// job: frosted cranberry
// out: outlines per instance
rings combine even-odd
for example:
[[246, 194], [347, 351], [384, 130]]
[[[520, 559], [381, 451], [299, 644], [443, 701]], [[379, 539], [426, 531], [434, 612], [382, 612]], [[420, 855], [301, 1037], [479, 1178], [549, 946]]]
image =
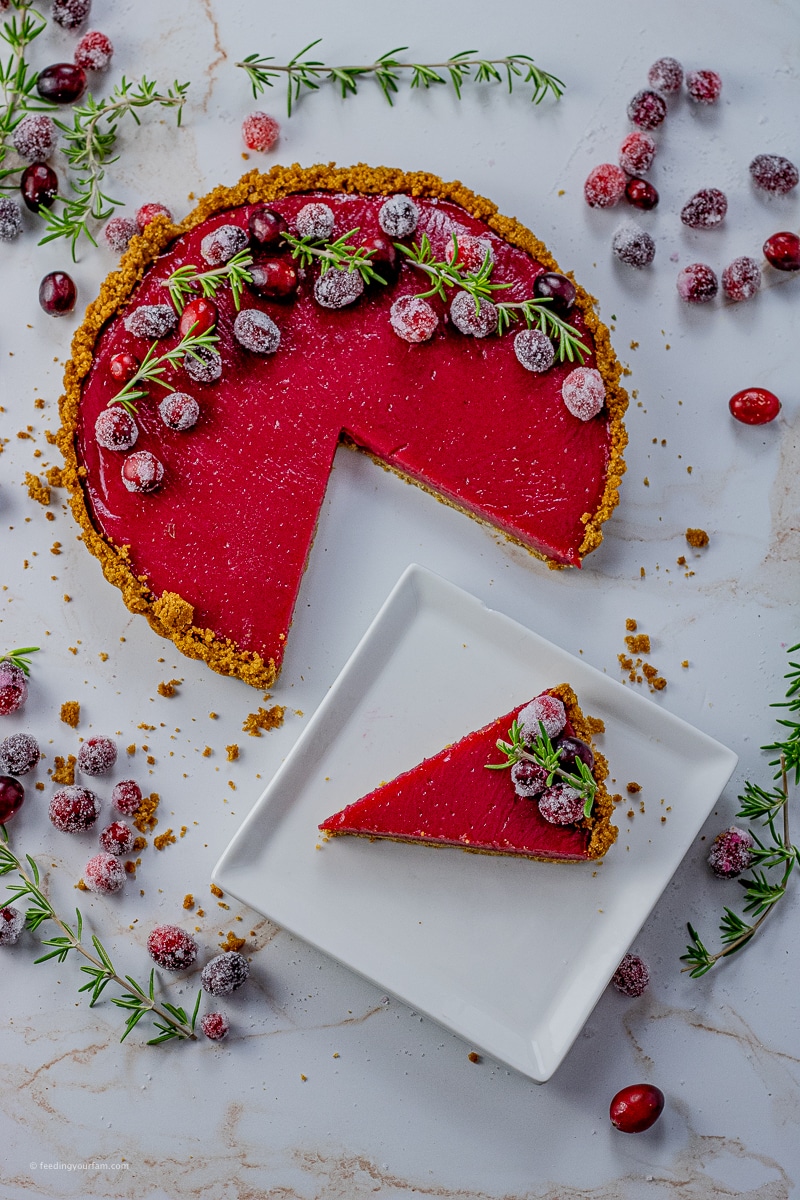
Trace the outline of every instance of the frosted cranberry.
[[723, 291], [727, 298], [735, 302], [750, 299], [758, 292], [761, 284], [761, 268], [759, 263], [754, 259], [747, 256], [742, 256], [732, 261], [722, 272], [722, 283]]
[[659, 195], [654, 185], [644, 178], [631, 178], [626, 185], [626, 198], [630, 204], [643, 210], [649, 211], [656, 207], [659, 201]]
[[16, 779], [9, 775], [0, 775], [0, 823], [5, 822], [17, 812], [24, 801], [25, 793], [23, 785]]
[[333, 268], [316, 279], [314, 286], [314, 296], [318, 303], [325, 308], [335, 310], [341, 309], [357, 301], [364, 291], [364, 283], [360, 274], [356, 271], [351, 272], [343, 269]]
[[662, 93], [671, 94], [678, 92], [683, 82], [684, 75], [682, 65], [673, 57], [666, 56], [660, 58], [653, 63], [648, 72], [648, 81], [651, 87]]
[[103, 850], [112, 855], [121, 856], [128, 853], [132, 850], [134, 842], [134, 833], [130, 826], [121, 821], [115, 821], [104, 828], [100, 833], [99, 842]]
[[655, 1086], [648, 1084], [635, 1084], [620, 1090], [612, 1099], [609, 1112], [611, 1123], [619, 1130], [626, 1133], [636, 1133], [645, 1131], [653, 1125], [663, 1111], [665, 1100], [663, 1093]]
[[686, 202], [681, 211], [681, 221], [686, 225], [693, 228], [702, 229], [713, 228], [720, 224], [727, 212], [727, 199], [723, 192], [715, 188], [699, 190]]
[[53, 20], [63, 28], [69, 30], [79, 27], [88, 17], [91, 6], [91, 0], [53, 0], [52, 14]]
[[80, 771], [91, 776], [98, 776], [106, 773], [116, 764], [117, 754], [117, 745], [111, 738], [104, 736], [94, 736], [89, 738], [81, 744], [77, 757], [77, 766]]
[[450, 263], [456, 262], [462, 273], [475, 273], [481, 268], [486, 260], [487, 256], [490, 264], [494, 262], [494, 254], [490, 243], [487, 239], [468, 234], [453, 235], [445, 250], [445, 258]]
[[759, 154], [751, 162], [749, 168], [752, 179], [757, 186], [766, 191], [777, 194], [786, 194], [796, 186], [800, 177], [797, 167], [789, 160], [783, 156], [772, 154]]
[[577, 823], [584, 815], [584, 799], [576, 789], [563, 782], [556, 782], [541, 794], [538, 801], [539, 812], [545, 820], [554, 825], [563, 826]]
[[250, 238], [257, 246], [266, 247], [273, 247], [278, 245], [288, 228], [288, 224], [282, 215], [270, 209], [265, 205], [256, 205], [250, 212], [248, 219], [248, 226]]
[[31, 212], [38, 212], [43, 208], [51, 207], [57, 195], [58, 189], [58, 178], [54, 170], [45, 163], [34, 163], [25, 169], [20, 180], [20, 189], [24, 203]]
[[100, 808], [100, 803], [96, 795], [88, 789], [75, 785], [71, 785], [57, 790], [52, 796], [49, 807], [49, 816], [52, 824], [61, 831], [69, 833], [78, 833], [87, 831], [95, 824]]
[[40, 758], [40, 751], [38, 743], [33, 736], [23, 733], [15, 733], [0, 741], [0, 772], [17, 776], [26, 774], [36, 766]]
[[44, 312], [49, 315], [56, 316], [65, 315], [73, 311], [77, 298], [77, 288], [71, 277], [66, 272], [56, 271], [50, 273], [43, 278], [39, 287], [39, 303]]
[[201, 986], [207, 992], [216, 996], [228, 995], [243, 985], [249, 976], [250, 967], [246, 958], [238, 952], [226, 952], [215, 957], [208, 962], [201, 972]]
[[597, 166], [589, 174], [584, 185], [584, 195], [588, 206], [604, 208], [612, 206], [619, 202], [624, 195], [626, 183], [626, 176], [622, 169], [614, 164], [605, 163]]
[[205, 261], [211, 266], [223, 265], [246, 247], [248, 240], [248, 236], [243, 229], [236, 225], [230, 224], [224, 224], [219, 226], [203, 238], [200, 244], [200, 252]]
[[677, 278], [677, 287], [680, 298], [689, 303], [705, 303], [714, 299], [718, 290], [718, 282], [715, 273], [707, 264], [695, 263], [683, 268]]
[[251, 286], [258, 295], [269, 298], [281, 299], [293, 296], [297, 291], [299, 284], [299, 276], [296, 268], [291, 261], [279, 258], [264, 259], [250, 269], [251, 279]]
[[211, 330], [216, 325], [218, 318], [218, 313], [216, 305], [211, 299], [204, 297], [196, 297], [185, 305], [179, 321], [178, 329], [181, 337], [185, 337], [191, 333], [192, 336], [199, 336]]
[[103, 231], [103, 237], [108, 247], [116, 253], [122, 253], [127, 250], [131, 240], [140, 230], [134, 219], [119, 217], [112, 217], [105, 225]]
[[201, 1018], [200, 1025], [203, 1034], [210, 1040], [218, 1041], [224, 1039], [228, 1033], [230, 1027], [228, 1017], [223, 1013], [218, 1011], [207, 1013]]
[[72, 104], [80, 98], [85, 90], [87, 81], [85, 71], [80, 67], [72, 63], [63, 62], [54, 64], [42, 70], [37, 77], [36, 88], [42, 98], [56, 104]]
[[281, 337], [279, 328], [269, 315], [257, 309], [253, 308], [240, 311], [233, 324], [233, 333], [237, 342], [251, 352], [264, 355], [272, 354], [278, 349]]
[[178, 392], [171, 392], [159, 403], [159, 413], [165, 425], [170, 429], [181, 432], [187, 431], [195, 426], [200, 414], [200, 408], [196, 399], [188, 393]]
[[327, 240], [332, 234], [335, 220], [333, 212], [329, 205], [321, 202], [311, 202], [300, 208], [295, 217], [295, 226], [297, 235], [302, 238], [310, 238], [314, 240]]
[[624, 138], [619, 150], [618, 159], [620, 165], [628, 174], [636, 176], [643, 174], [650, 169], [657, 149], [654, 139], [645, 132], [638, 130], [631, 132]]
[[750, 867], [753, 857], [754, 840], [748, 831], [732, 826], [716, 836], [712, 844], [708, 857], [708, 862], [715, 874], [722, 878], [733, 878]]
[[196, 959], [198, 947], [194, 938], [180, 927], [168, 924], [154, 927], [148, 937], [147, 946], [149, 954], [158, 965], [167, 970], [183, 970], [191, 966]]
[[222, 377], [222, 358], [219, 352], [212, 347], [205, 347], [199, 346], [186, 353], [183, 360], [183, 366], [187, 373], [194, 382], [206, 384], [214, 383]]
[[178, 316], [171, 304], [165, 303], [158, 304], [142, 304], [126, 314], [123, 319], [125, 329], [135, 337], [150, 340], [164, 338], [175, 329], [178, 323]]
[[497, 309], [489, 300], [480, 299], [476, 308], [475, 300], [468, 292], [458, 291], [452, 300], [449, 311], [452, 324], [463, 334], [480, 338], [488, 336], [496, 330], [498, 321]]
[[667, 108], [663, 97], [653, 90], [642, 89], [632, 98], [627, 107], [627, 113], [629, 120], [640, 128], [648, 131], [657, 128], [664, 120], [667, 114]]
[[514, 786], [515, 793], [524, 798], [533, 798], [542, 793], [547, 785], [548, 773], [543, 767], [536, 763], [525, 760], [521, 760], [513, 765], [510, 772], [511, 779]]
[[160, 487], [163, 480], [164, 470], [163, 464], [151, 452], [142, 450], [129, 455], [123, 462], [121, 472], [123, 484], [128, 491], [146, 494], [154, 492]]
[[23, 930], [25, 922], [25, 914], [14, 907], [9, 905], [0, 909], [0, 946], [16, 944]]
[[139, 231], [143, 232], [152, 221], [158, 217], [166, 217], [169, 221], [173, 221], [171, 210], [164, 205], [156, 202], [150, 202], [143, 205], [137, 210], [135, 219]]
[[401, 338], [411, 344], [418, 344], [430, 339], [438, 326], [439, 320], [438, 315], [427, 300], [415, 296], [405, 295], [394, 301], [391, 307], [389, 320], [393, 330]]
[[117, 783], [112, 791], [111, 802], [122, 814], [130, 816], [135, 814], [141, 805], [142, 793], [138, 784], [132, 780], [124, 780]]
[[43, 160], [49, 158], [55, 148], [57, 139], [57, 129], [52, 118], [43, 114], [29, 114], [22, 119], [12, 134], [12, 144], [20, 156], [31, 162]]
[[765, 242], [763, 246], [763, 253], [772, 266], [783, 271], [791, 271], [800, 270], [800, 237], [791, 231], [783, 231], [771, 235]]
[[252, 150], [262, 152], [269, 151], [276, 143], [280, 134], [280, 127], [277, 121], [267, 113], [257, 111], [247, 115], [242, 124], [242, 135], [246, 146]]
[[541, 735], [540, 725], [544, 726], [545, 732], [549, 738], [557, 737], [562, 731], [566, 722], [566, 711], [562, 701], [557, 697], [543, 692], [519, 711], [517, 717], [523, 739], [531, 744]]
[[361, 248], [370, 252], [370, 264], [384, 281], [389, 282], [393, 279], [399, 265], [397, 251], [393, 243], [385, 234], [378, 233], [364, 239], [361, 243]]
[[113, 56], [113, 44], [107, 36], [99, 31], [89, 31], [78, 41], [74, 54], [74, 62], [84, 70], [101, 71], [107, 68]]
[[565, 405], [572, 415], [583, 421], [589, 421], [600, 412], [605, 402], [605, 386], [600, 372], [593, 368], [579, 367], [572, 370], [562, 384], [562, 396]]
[[628, 265], [640, 269], [650, 264], [654, 260], [656, 249], [655, 242], [651, 235], [635, 223], [628, 220], [615, 231], [612, 241], [612, 250], [617, 258]]
[[525, 329], [517, 332], [513, 343], [515, 355], [520, 364], [528, 370], [534, 373], [543, 373], [551, 368], [555, 360], [555, 349], [549, 337], [539, 329]]
[[711, 70], [701, 70], [688, 73], [686, 77], [686, 85], [689, 96], [694, 102], [708, 105], [716, 102], [720, 96], [722, 85], [722, 80], [718, 73]]
[[613, 976], [611, 982], [616, 989], [625, 995], [632, 997], [640, 997], [649, 985], [650, 977], [649, 969], [643, 959], [638, 955], [627, 953], [623, 958]]
[[112, 356], [108, 364], [108, 373], [114, 381], [121, 384], [128, 382], [139, 371], [140, 361], [131, 352], [122, 351]]
[[133, 417], [119, 405], [113, 405], [101, 411], [95, 423], [95, 438], [99, 445], [108, 450], [119, 452], [124, 452], [132, 449], [138, 438], [138, 427]]
[[24, 671], [18, 666], [7, 659], [2, 659], [0, 663], [0, 715], [7, 715], [17, 711], [25, 702], [28, 692], [27, 680]]
[[776, 418], [781, 408], [781, 403], [777, 396], [769, 390], [758, 387], [745, 389], [735, 394], [729, 401], [729, 409], [733, 417], [742, 423], [750, 425], [760, 425], [768, 423]]
[[401, 240], [411, 236], [416, 230], [419, 219], [419, 208], [410, 197], [403, 194], [396, 194], [387, 199], [382, 205], [378, 214], [379, 227], [391, 238]]
[[584, 741], [575, 737], [567, 735], [558, 739], [555, 743], [561, 766], [565, 770], [571, 773], [576, 773], [578, 760], [583, 762], [590, 771], [593, 767], [596, 759], [590, 745]]
[[84, 869], [83, 876], [86, 887], [91, 891], [102, 894], [114, 894], [123, 887], [126, 877], [125, 868], [113, 854], [104, 851], [89, 859]]
[[537, 299], [546, 299], [550, 301], [549, 308], [558, 315], [566, 316], [574, 304], [576, 297], [576, 287], [566, 276], [556, 272], [544, 272], [536, 277], [533, 284], [533, 296]]
[[18, 204], [6, 196], [0, 194], [0, 242], [9, 242], [13, 240], [21, 233], [23, 226], [21, 211]]

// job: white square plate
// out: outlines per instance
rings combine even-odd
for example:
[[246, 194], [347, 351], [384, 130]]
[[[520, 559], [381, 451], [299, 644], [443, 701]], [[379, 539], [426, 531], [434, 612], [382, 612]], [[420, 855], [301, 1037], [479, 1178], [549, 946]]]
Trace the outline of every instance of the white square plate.
[[[721, 744], [425, 569], [413, 564], [406, 570], [311, 721], [216, 866], [213, 878], [225, 891], [326, 952], [464, 1038], [470, 1044], [537, 1081], [547, 1081], [563, 1059], [618, 964], [684, 856], [733, 771], [738, 757]], [[551, 864], [384, 841], [339, 837], [322, 844], [317, 824], [346, 804], [550, 686], [563, 682], [573, 685], [585, 712], [604, 719], [606, 731], [598, 740], [619, 790], [631, 779], [641, 782], [648, 809], [627, 827], [624, 804], [617, 816], [621, 836], [602, 864]]]

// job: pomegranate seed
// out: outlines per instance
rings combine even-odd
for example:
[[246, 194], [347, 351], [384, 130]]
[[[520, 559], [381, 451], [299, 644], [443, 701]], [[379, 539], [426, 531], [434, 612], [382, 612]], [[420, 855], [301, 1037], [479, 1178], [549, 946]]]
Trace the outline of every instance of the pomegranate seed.
[[761, 267], [755, 259], [745, 256], [741, 256], [730, 263], [722, 272], [722, 283], [723, 291], [727, 298], [735, 302], [752, 298], [759, 290], [761, 283]]
[[217, 955], [206, 964], [201, 973], [201, 986], [207, 993], [217, 996], [228, 995], [243, 985], [249, 977], [250, 967], [246, 958], [240, 953], [233, 951]]
[[23, 785], [16, 779], [8, 775], [0, 775], [0, 823], [4, 823], [18, 811], [24, 801], [25, 793]]
[[200, 1025], [202, 1031], [209, 1040], [222, 1040], [228, 1033], [230, 1027], [228, 1017], [223, 1013], [218, 1011], [207, 1013], [201, 1018]]
[[142, 791], [134, 780], [124, 780], [117, 783], [112, 791], [111, 802], [124, 815], [132, 816], [137, 812], [142, 800]]
[[107, 69], [113, 55], [113, 46], [109, 38], [100, 31], [89, 31], [79, 40], [74, 53], [74, 63], [85, 70], [100, 71]]
[[683, 300], [689, 303], [705, 303], [711, 301], [716, 296], [718, 289], [718, 282], [715, 273], [707, 264], [695, 263], [684, 268], [679, 274], [677, 280], [678, 293]]
[[626, 177], [622, 169], [618, 165], [605, 163], [596, 167], [591, 171], [584, 184], [584, 193], [587, 204], [592, 207], [610, 207], [618, 203], [624, 194], [626, 183]]
[[556, 272], [544, 272], [535, 278], [533, 285], [533, 294], [535, 299], [547, 299], [551, 301], [547, 307], [558, 315], [567, 316], [576, 299], [576, 287], [566, 276]]
[[701, 70], [688, 73], [686, 77], [686, 86], [690, 97], [694, 102], [708, 105], [716, 102], [720, 96], [722, 85], [722, 80], [718, 73], [711, 70]]
[[112, 356], [109, 361], [108, 370], [109, 374], [114, 381], [123, 384], [129, 381], [137, 372], [141, 364], [139, 360], [131, 352], [123, 351]]
[[149, 451], [142, 450], [129, 455], [123, 462], [121, 472], [123, 484], [128, 491], [144, 494], [148, 494], [158, 490], [163, 480], [164, 470], [163, 464]]
[[624, 139], [619, 149], [618, 160], [620, 165], [628, 174], [636, 176], [643, 174], [650, 169], [657, 149], [654, 139], [645, 132], [637, 130], [628, 134]]
[[55, 149], [57, 138], [57, 130], [53, 121], [48, 115], [30, 114], [22, 119], [12, 134], [12, 144], [20, 156], [31, 162], [47, 159]]
[[36, 83], [37, 91], [42, 98], [56, 104], [72, 104], [80, 98], [85, 90], [87, 81], [85, 71], [80, 67], [72, 63], [61, 62], [52, 65], [39, 72]]
[[285, 298], [295, 294], [299, 285], [299, 276], [293, 263], [287, 260], [276, 258], [263, 260], [249, 269], [252, 279], [251, 286], [258, 295], [269, 298]]
[[157, 926], [150, 932], [147, 941], [147, 948], [150, 955], [157, 964], [167, 970], [182, 970], [191, 966], [196, 959], [198, 947], [194, 938], [180, 927], [168, 924]]
[[612, 241], [612, 249], [616, 257], [626, 264], [640, 269], [648, 265], [653, 261], [656, 250], [655, 242], [650, 234], [633, 222], [627, 221], [615, 231]]
[[584, 799], [577, 790], [565, 783], [559, 782], [545, 789], [538, 799], [539, 812], [545, 820], [552, 824], [560, 826], [574, 824], [582, 818], [584, 813]]
[[646, 211], [651, 210], [656, 207], [659, 201], [659, 195], [655, 187], [647, 180], [640, 178], [633, 178], [628, 181], [625, 192], [627, 201], [634, 206]]
[[31, 212], [38, 212], [43, 208], [51, 207], [58, 193], [58, 178], [54, 170], [45, 163], [37, 162], [26, 168], [20, 179], [20, 189], [24, 203]]
[[78, 833], [87, 831], [95, 824], [100, 808], [100, 803], [96, 795], [89, 790], [80, 786], [72, 785], [60, 789], [53, 794], [49, 807], [49, 816], [52, 824], [61, 831], [69, 833]]
[[651, 87], [662, 93], [671, 94], [679, 91], [683, 82], [684, 75], [682, 65], [672, 57], [662, 57], [655, 61], [648, 71], [648, 81]]
[[103, 236], [106, 243], [111, 250], [117, 253], [123, 253], [128, 247], [132, 238], [139, 232], [139, 227], [134, 220], [122, 217], [112, 217], [106, 224], [103, 230]]
[[14, 945], [19, 940], [25, 924], [25, 913], [10, 905], [0, 909], [0, 946], [7, 945]]
[[398, 267], [398, 256], [396, 248], [390, 239], [383, 233], [377, 233], [361, 241], [361, 248], [367, 251], [371, 251], [370, 258], [370, 263], [380, 276], [388, 283], [392, 280]]
[[78, 751], [77, 762], [78, 769], [83, 773], [93, 776], [98, 776], [107, 773], [115, 764], [117, 757], [117, 745], [111, 738], [103, 736], [93, 736], [82, 743]]
[[91, 6], [91, 0], [53, 0], [52, 14], [53, 20], [63, 28], [69, 30], [77, 28], [88, 18]]
[[407, 295], [396, 299], [391, 307], [389, 320], [392, 328], [398, 337], [411, 344], [418, 344], [430, 339], [438, 326], [439, 319], [433, 307], [425, 300], [419, 297]]
[[635, 1084], [622, 1089], [612, 1099], [609, 1113], [612, 1124], [620, 1131], [628, 1133], [637, 1133], [649, 1129], [663, 1112], [665, 1100], [663, 1093], [655, 1086], [648, 1084]]
[[200, 408], [196, 398], [186, 393], [174, 392], [167, 395], [159, 405], [159, 413], [165, 425], [172, 430], [183, 432], [195, 427], [200, 414]]
[[[583, 421], [588, 421], [600, 412], [605, 402], [605, 386], [600, 372], [593, 368], [579, 367], [571, 371], [562, 384], [562, 397], [567, 408], [574, 416]], [[534, 736], [539, 733], [537, 724]]]
[[248, 226], [250, 238], [257, 246], [266, 247], [273, 247], [278, 245], [281, 240], [283, 233], [287, 231], [288, 225], [284, 217], [264, 205], [258, 205], [251, 209], [248, 219]]
[[715, 874], [721, 878], [734, 878], [749, 868], [753, 859], [754, 841], [750, 833], [733, 825], [716, 836], [712, 844], [708, 857], [708, 862]]
[[555, 349], [550, 339], [543, 331], [536, 329], [524, 329], [517, 333], [514, 339], [514, 351], [517, 359], [524, 368], [534, 373], [544, 373], [552, 367], [555, 357]]
[[192, 336], [199, 336], [209, 331], [216, 325], [218, 318], [217, 307], [211, 299], [204, 297], [197, 297], [187, 303], [181, 315], [178, 328], [181, 337], [186, 337], [191, 331]]
[[100, 833], [99, 842], [103, 850], [115, 856], [121, 856], [128, 853], [132, 850], [134, 842], [134, 833], [130, 826], [121, 821], [115, 821], [104, 828]]
[[623, 958], [613, 976], [611, 982], [616, 989], [625, 995], [632, 997], [638, 997], [642, 995], [648, 986], [650, 979], [649, 969], [643, 959], [635, 954], [627, 953]]
[[686, 225], [692, 228], [701, 229], [713, 228], [720, 224], [727, 212], [727, 198], [723, 192], [715, 188], [702, 189], [696, 193], [686, 202], [681, 211], [681, 221]]
[[663, 97], [653, 90], [642, 89], [632, 98], [627, 107], [627, 114], [630, 121], [639, 127], [648, 131], [657, 128], [664, 120], [667, 114], [667, 107]]
[[74, 308], [77, 298], [77, 291], [75, 283], [66, 272], [56, 271], [45, 276], [42, 280], [39, 287], [39, 302], [41, 307], [48, 315], [59, 316], [70, 313]]
[[169, 222], [173, 220], [172, 212], [162, 204], [154, 202], [150, 202], [143, 205], [137, 210], [135, 219], [139, 231], [143, 232], [150, 223], [157, 217], [166, 217]]
[[760, 154], [755, 157], [750, 164], [749, 168], [752, 179], [759, 188], [775, 194], [785, 194], [792, 190], [797, 185], [800, 178], [797, 167], [789, 160], [782, 156], [774, 154]]
[[18, 666], [7, 659], [0, 660], [0, 715], [6, 715], [16, 712], [25, 702], [28, 692], [27, 680], [24, 671]]
[[780, 411], [781, 404], [777, 396], [766, 389], [755, 387], [742, 390], [734, 395], [729, 402], [729, 409], [734, 418], [745, 424], [752, 425], [760, 425], [768, 423], [775, 419]]
[[280, 127], [277, 121], [266, 113], [257, 111], [247, 115], [242, 124], [242, 135], [246, 146], [252, 150], [262, 152], [269, 151], [277, 143], [280, 133]]
[[763, 253], [772, 266], [783, 271], [791, 271], [800, 270], [800, 237], [791, 231], [782, 231], [772, 235], [764, 242]]
[[86, 886], [90, 891], [102, 894], [113, 894], [122, 889], [126, 879], [126, 872], [124, 867], [113, 854], [103, 851], [89, 859], [85, 866], [83, 875]]
[[15, 733], [0, 741], [0, 772], [17, 776], [26, 774], [38, 764], [40, 757], [40, 751], [38, 743], [35, 738], [30, 735], [22, 733]]
[[498, 318], [497, 309], [491, 302], [481, 298], [476, 311], [475, 300], [471, 295], [464, 291], [459, 291], [452, 300], [449, 312], [451, 322], [463, 334], [479, 338], [483, 338], [493, 333], [497, 329]]
[[6, 196], [0, 195], [0, 241], [7, 242], [14, 240], [20, 233], [23, 227], [21, 211], [18, 204]]

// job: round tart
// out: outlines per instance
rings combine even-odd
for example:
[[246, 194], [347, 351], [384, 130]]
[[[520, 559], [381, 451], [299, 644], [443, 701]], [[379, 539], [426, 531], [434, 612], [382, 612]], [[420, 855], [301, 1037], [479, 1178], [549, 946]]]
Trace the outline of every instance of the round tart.
[[491, 202], [433, 175], [358, 167], [280, 168], [247, 174], [234, 188], [216, 188], [178, 227], [162, 216], [135, 240], [77, 330], [66, 372], [59, 443], [66, 460], [65, 478], [86, 545], [131, 609], [184, 653], [259, 687], [270, 687], [278, 671], [337, 444], [344, 442], [529, 549], [552, 566], [577, 566], [602, 540], [602, 526], [618, 502], [627, 397], [619, 382], [621, 370], [587, 293], [566, 279], [544, 245], [517, 221], [500, 215]]

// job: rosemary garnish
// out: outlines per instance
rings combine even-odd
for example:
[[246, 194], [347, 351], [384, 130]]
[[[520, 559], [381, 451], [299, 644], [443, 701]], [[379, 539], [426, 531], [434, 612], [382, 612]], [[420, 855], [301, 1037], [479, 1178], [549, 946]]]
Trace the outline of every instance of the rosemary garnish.
[[10, 49], [10, 56], [0, 64], [0, 187], [16, 187], [16, 181], [5, 183], [11, 176], [19, 175], [27, 166], [8, 167], [4, 165], [10, 136], [23, 118], [30, 113], [53, 111], [54, 105], [38, 96], [36, 89], [37, 72], [32, 73], [26, 60], [26, 51], [31, 44], [46, 28], [47, 20], [24, 0], [11, 0], [12, 6], [17, 11], [0, 26], [0, 37]]
[[[785, 718], [777, 723], [790, 730], [786, 738], [763, 747], [766, 751], [778, 751], [778, 756], [769, 763], [778, 768], [774, 777], [780, 785], [768, 791], [746, 780], [737, 817], [760, 824], [763, 839], [753, 829], [752, 873], [737, 882], [744, 888], [744, 913], [757, 918], [751, 924], [727, 907], [718, 927], [723, 949], [711, 953], [692, 925], [687, 925], [691, 943], [680, 960], [688, 964], [682, 969], [695, 978], [702, 976], [718, 962], [742, 949], [752, 938], [785, 894], [791, 873], [800, 859], [800, 849], [791, 843], [788, 818], [789, 776], [793, 771], [795, 788], [800, 780], [800, 722]], [[794, 713], [800, 710], [800, 664], [790, 662], [791, 669], [784, 677], [790, 681], [785, 700], [772, 706], [787, 708]], [[772, 881], [767, 873], [777, 868], [781, 869], [780, 880]], [[800, 650], [800, 643], [788, 649], [790, 654]]]
[[162, 283], [169, 291], [174, 306], [180, 314], [188, 299], [200, 289], [201, 296], [213, 298], [221, 286], [229, 282], [235, 307], [239, 311], [241, 296], [245, 285], [253, 281], [249, 269], [254, 262], [250, 250], [243, 250], [235, 254], [226, 264], [201, 271], [191, 263], [179, 268]]
[[164, 371], [169, 367], [177, 367], [186, 354], [201, 361], [201, 356], [196, 353], [201, 349], [212, 349], [219, 336], [210, 331], [197, 335], [193, 334], [194, 325], [177, 345], [161, 354], [157, 354], [158, 342], [154, 342], [149, 348], [136, 373], [128, 380], [120, 391], [109, 400], [107, 406], [117, 403], [121, 404], [132, 417], [137, 413], [136, 401], [147, 396], [148, 391], [140, 385], [154, 382], [168, 390], [171, 385], [163, 380]]
[[0, 662], [4, 661], [8, 661], [23, 671], [26, 676], [30, 674], [30, 667], [29, 656], [35, 652], [39, 651], [40, 647], [23, 647], [8, 652], [4, 654], [0, 655]]
[[358, 82], [364, 77], [373, 76], [390, 105], [398, 92], [402, 73], [410, 74], [410, 88], [423, 88], [450, 83], [459, 99], [464, 85], [469, 82], [502, 82], [504, 74], [510, 94], [516, 83], [533, 85], [531, 100], [538, 104], [550, 91], [556, 100], [562, 96], [565, 85], [560, 79], [538, 67], [529, 55], [517, 54], [495, 59], [481, 59], [475, 50], [462, 51], [441, 62], [421, 63], [402, 61], [396, 57], [409, 49], [405, 45], [384, 53], [372, 63], [358, 66], [330, 66], [317, 59], [307, 58], [308, 53], [321, 42], [320, 38], [305, 46], [285, 65], [275, 65], [274, 57], [251, 54], [236, 65], [247, 72], [255, 98], [285, 76], [287, 83], [287, 109], [289, 117], [303, 89], [318, 91], [322, 82], [332, 82], [338, 87], [342, 98], [357, 94]]
[[322, 276], [331, 268], [348, 271], [358, 271], [365, 283], [378, 282], [385, 284], [385, 280], [375, 269], [371, 261], [376, 250], [354, 245], [348, 240], [361, 231], [358, 227], [349, 231], [334, 241], [309, 237], [297, 237], [287, 232], [282, 234], [282, 241], [289, 246], [292, 258], [297, 258], [301, 267], [308, 267], [317, 259]]
[[550, 786], [556, 778], [562, 780], [577, 791], [584, 798], [584, 817], [590, 817], [598, 783], [587, 766], [581, 759], [576, 759], [576, 774], [563, 769], [559, 753], [547, 734], [543, 723], [539, 721], [539, 734], [532, 740], [523, 738], [522, 729], [518, 721], [514, 720], [509, 731], [509, 741], [498, 739], [495, 746], [507, 757], [505, 762], [485, 765], [492, 770], [502, 770], [510, 768], [520, 761], [530, 761], [540, 766], [549, 773], [545, 786]]
[[151, 970], [147, 986], [143, 987], [130, 976], [120, 977], [107, 952], [96, 935], [92, 935], [91, 942], [94, 952], [83, 943], [83, 919], [80, 910], [76, 908], [76, 922], [74, 927], [61, 919], [40, 887], [40, 878], [37, 864], [29, 854], [25, 856], [29, 871], [10, 848], [6, 829], [0, 825], [0, 876], [16, 872], [20, 880], [8, 885], [8, 904], [25, 899], [30, 901], [25, 918], [27, 927], [33, 932], [46, 921], [52, 921], [61, 932], [41, 943], [50, 950], [35, 960], [36, 964], [52, 960], [63, 963], [71, 952], [76, 952], [88, 961], [79, 968], [89, 979], [77, 991], [90, 993], [90, 1008], [98, 1001], [106, 987], [113, 982], [123, 989], [123, 994], [112, 998], [112, 1003], [128, 1012], [122, 1042], [145, 1015], [152, 1014], [158, 1035], [150, 1039], [147, 1044], [155, 1045], [172, 1040], [196, 1040], [194, 1031], [202, 993], [198, 992], [191, 1016], [181, 1007], [155, 999], [155, 971]]

